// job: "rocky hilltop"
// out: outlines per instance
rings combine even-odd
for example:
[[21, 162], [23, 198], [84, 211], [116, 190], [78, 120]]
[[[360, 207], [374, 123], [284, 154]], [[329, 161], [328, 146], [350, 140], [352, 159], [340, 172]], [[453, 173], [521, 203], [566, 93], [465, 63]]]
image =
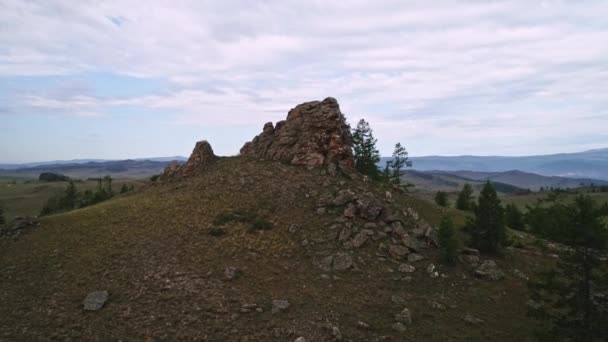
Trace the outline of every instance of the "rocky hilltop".
[[196, 143], [195, 147], [188, 160], [185, 164], [181, 165], [175, 162], [168, 165], [165, 169], [162, 178], [165, 179], [176, 177], [190, 177], [199, 174], [207, 168], [219, 158], [215, 155], [211, 146], [205, 139]]
[[315, 101], [303, 103], [290, 110], [286, 120], [277, 122], [274, 126], [271, 121], [265, 124], [262, 133], [255, 137], [251, 142], [247, 142], [240, 150], [241, 155], [305, 166], [309, 168], [326, 168], [331, 175], [339, 171], [349, 174], [354, 173], [354, 162], [352, 152], [352, 139], [349, 126], [340, 110], [338, 102], [333, 98], [329, 97], [321, 101]]

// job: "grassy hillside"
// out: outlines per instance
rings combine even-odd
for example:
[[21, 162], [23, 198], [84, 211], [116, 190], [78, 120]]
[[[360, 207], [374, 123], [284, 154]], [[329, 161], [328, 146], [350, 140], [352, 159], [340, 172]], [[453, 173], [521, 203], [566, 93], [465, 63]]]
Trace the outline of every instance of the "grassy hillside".
[[[49, 197], [57, 193], [63, 192], [69, 182], [32, 182], [24, 183], [0, 182], [0, 204], [4, 209], [5, 214], [8, 220], [18, 216], [37, 216]], [[113, 180], [113, 187], [115, 192], [119, 192], [122, 185], [125, 184], [133, 185], [137, 188], [143, 184], [142, 180]], [[93, 190], [97, 188], [97, 181], [83, 181], [75, 183], [78, 191]]]
[[[508, 250], [504, 258], [497, 261], [508, 277], [497, 282], [475, 279], [464, 265], [448, 268], [437, 264], [437, 251], [432, 248], [421, 250], [426, 259], [412, 263], [418, 269], [412, 274], [402, 274], [396, 270], [400, 264], [385, 255], [380, 244], [391, 244], [390, 239], [377, 233], [360, 248], [347, 247], [336, 241], [335, 219], [342, 217], [342, 209], [317, 210], [317, 205], [323, 194], [349, 189], [359, 194], [370, 193], [377, 198], [385, 198], [388, 188], [341, 177], [325, 177], [318, 172], [271, 162], [260, 162], [238, 158], [224, 158], [202, 176], [186, 180], [149, 185], [134, 194], [75, 211], [43, 218], [40, 225], [14, 242], [0, 240], [0, 340], [42, 340], [46, 339], [98, 341], [121, 340], [286, 341], [292, 341], [300, 335], [311, 341], [331, 340], [331, 327], [338, 327], [346, 340], [361, 341], [385, 340], [390, 335], [393, 341], [532, 341], [535, 322], [526, 317], [526, 281], [514, 275], [515, 268], [527, 274], [549, 261], [541, 256], [532, 257], [518, 250]], [[389, 205], [400, 215], [410, 207], [432, 224], [436, 224], [444, 213], [463, 221], [460, 212], [441, 209], [426, 201], [393, 192]], [[249, 223], [233, 221], [219, 224], [217, 218], [236, 211], [247, 211], [272, 224], [272, 229], [251, 232]], [[345, 271], [323, 271], [317, 265], [320, 259], [336, 253], [345, 253], [353, 257], [355, 268]], [[80, 304], [88, 292], [108, 289], [111, 299], [101, 311], [83, 312]], [[413, 322], [404, 333], [393, 330], [394, 316], [405, 308], [411, 310]], [[286, 312], [271, 313], [271, 302], [276, 299], [287, 300], [292, 304]], [[223, 270], [234, 266], [242, 272], [237, 279], [227, 280]], [[244, 313], [241, 306], [246, 303], [256, 303], [264, 311]], [[425, 270], [430, 263], [437, 265], [441, 276], [432, 279]], [[470, 324], [462, 319], [467, 314], [480, 318], [484, 323]], [[211, 236], [211, 230], [219, 225], [226, 231], [224, 236]], [[411, 230], [413, 221], [404, 221], [407, 230]], [[354, 226], [361, 228], [363, 223], [357, 219]], [[369, 324], [369, 328], [362, 327], [359, 321]]]

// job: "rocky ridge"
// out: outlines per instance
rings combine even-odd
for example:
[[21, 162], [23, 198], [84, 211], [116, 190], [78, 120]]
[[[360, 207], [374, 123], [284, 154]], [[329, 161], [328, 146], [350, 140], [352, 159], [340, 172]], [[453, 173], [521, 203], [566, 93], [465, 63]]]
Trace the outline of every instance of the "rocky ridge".
[[161, 178], [164, 179], [168, 179], [178, 177], [189, 177], [200, 174], [219, 158], [215, 155], [211, 146], [206, 140], [204, 140], [196, 143], [196, 144], [187, 162], [182, 165], [176, 162], [169, 164], [165, 169]]

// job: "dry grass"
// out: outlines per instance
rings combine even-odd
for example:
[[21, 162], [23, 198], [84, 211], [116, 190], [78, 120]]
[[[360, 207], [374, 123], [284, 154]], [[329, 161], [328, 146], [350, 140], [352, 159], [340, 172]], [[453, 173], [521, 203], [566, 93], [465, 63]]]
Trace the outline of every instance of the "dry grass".
[[[525, 316], [526, 289], [524, 281], [511, 275], [505, 281], [489, 282], [472, 279], [467, 270], [459, 267], [439, 270], [448, 277], [432, 279], [423, 271], [429, 260], [418, 262], [412, 281], [395, 280], [397, 263], [377, 260], [375, 242], [352, 251], [359, 270], [331, 273], [329, 279], [322, 279], [320, 270], [313, 266], [313, 261], [343, 249], [335, 240], [327, 240], [328, 227], [335, 217], [335, 213], [317, 214], [314, 209], [321, 193], [347, 188], [360, 192], [371, 191], [382, 196], [385, 189], [343, 178], [326, 178], [317, 172], [270, 162], [260, 162], [239, 158], [225, 158], [201, 177], [182, 181], [151, 185], [133, 195], [108, 201], [92, 207], [46, 218], [38, 228], [17, 241], [0, 245], [0, 340], [143, 340], [292, 341], [302, 334], [312, 341], [323, 341], [330, 335], [321, 327], [328, 323], [339, 326], [344, 336], [355, 341], [367, 341], [387, 335], [398, 341], [522, 341], [531, 340], [534, 323]], [[244, 211], [271, 223], [273, 229], [250, 232], [250, 220], [220, 220], [226, 234], [220, 237], [210, 236], [209, 229], [221, 225], [214, 221], [226, 213]], [[427, 220], [435, 224], [443, 214], [433, 205], [405, 195], [394, 198], [393, 205], [398, 208], [413, 207]], [[507, 271], [517, 268], [527, 273], [542, 265], [542, 260], [512, 252], [499, 262]], [[100, 312], [83, 312], [79, 305], [88, 292], [106, 288], [110, 293], [110, 301]], [[414, 323], [400, 336], [390, 328], [394, 315], [406, 307], [412, 311]], [[292, 305], [287, 312], [272, 315], [270, 304], [273, 299], [288, 299]], [[242, 303], [256, 303], [265, 309], [263, 313], [238, 314]], [[242, 270], [241, 277], [226, 282], [222, 272], [229, 265]], [[486, 321], [480, 326], [468, 326], [461, 318], [467, 312]], [[430, 300], [447, 305], [445, 311], [432, 308]], [[358, 320], [370, 323], [371, 330], [357, 329]], [[390, 299], [395, 295], [405, 298], [406, 304], [395, 304]], [[297, 233], [289, 233], [288, 228], [292, 223], [301, 226]], [[300, 244], [305, 238], [311, 242], [305, 247]]]

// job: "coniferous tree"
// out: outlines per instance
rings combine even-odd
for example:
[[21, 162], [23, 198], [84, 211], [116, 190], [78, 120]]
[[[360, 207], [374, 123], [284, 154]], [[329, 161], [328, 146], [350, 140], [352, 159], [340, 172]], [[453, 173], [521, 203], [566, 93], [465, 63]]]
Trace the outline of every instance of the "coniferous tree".
[[457, 242], [455, 229], [452, 220], [448, 216], [444, 216], [439, 226], [438, 232], [438, 236], [440, 252], [441, 259], [443, 263], [448, 264], [453, 264], [456, 262], [457, 254], [457, 248], [458, 244]]
[[70, 181], [64, 192], [64, 194], [60, 201], [61, 203], [61, 209], [68, 209], [68, 210], [72, 209], [76, 207], [78, 193], [75, 185], [73, 181]]
[[412, 163], [409, 159], [407, 150], [398, 142], [395, 146], [392, 157], [391, 164], [390, 163], [392, 181], [397, 184], [400, 184], [401, 182], [400, 178], [402, 169], [408, 167], [412, 167]]
[[543, 214], [548, 215], [559, 214], [551, 219], [537, 220], [531, 223], [545, 225], [541, 227], [532, 226], [534, 232], [543, 232], [543, 237], [565, 245], [558, 250], [559, 258], [554, 269], [541, 273], [538, 278], [530, 282], [531, 298], [536, 304], [530, 311], [531, 315], [551, 323], [548, 329], [539, 332], [541, 340], [570, 341], [604, 341], [608, 333], [608, 311], [598, 296], [608, 291], [608, 271], [602, 259], [608, 248], [608, 227], [604, 220], [608, 213], [607, 208], [598, 206], [590, 197], [581, 195], [575, 199], [574, 203], [564, 204], [560, 202], [554, 204]]
[[356, 170], [361, 173], [367, 175], [373, 179], [379, 179], [380, 175], [377, 164], [380, 160], [380, 156], [379, 152], [376, 148], [377, 139], [374, 138], [372, 129], [364, 119], [361, 119], [358, 123], [352, 134], [353, 142], [353, 154]]
[[524, 218], [522, 213], [516, 205], [510, 202], [505, 208], [505, 222], [508, 227], [512, 229], [519, 230], [525, 230]]
[[482, 190], [478, 199], [478, 203], [474, 207], [475, 218], [469, 221], [468, 226], [471, 233], [471, 241], [474, 247], [480, 250], [488, 252], [495, 252], [499, 251], [506, 241], [506, 234], [504, 220], [504, 210], [501, 205], [500, 201], [494, 188], [488, 180]]
[[442, 191], [437, 191], [436, 195], [435, 196], [435, 200], [436, 204], [442, 207], [447, 207], [448, 205], [448, 196], [446, 192]]
[[129, 191], [129, 188], [127, 184], [125, 184], [127, 183], [123, 184], [121, 188], [120, 193], [123, 194]]
[[472, 208], [472, 201], [473, 189], [470, 184], [466, 183], [463, 187], [458, 196], [456, 203], [456, 208], [460, 210], [471, 210]]

